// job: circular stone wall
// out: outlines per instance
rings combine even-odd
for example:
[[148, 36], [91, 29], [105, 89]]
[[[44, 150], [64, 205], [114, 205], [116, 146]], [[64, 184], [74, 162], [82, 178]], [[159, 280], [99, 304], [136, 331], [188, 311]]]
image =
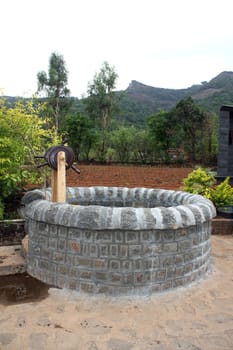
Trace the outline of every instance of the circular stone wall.
[[184, 192], [159, 189], [104, 187], [76, 188], [67, 188], [67, 204], [50, 202], [51, 194], [49, 189], [45, 191], [36, 190], [28, 192], [21, 201], [25, 208], [21, 211], [26, 220], [26, 230], [29, 234], [28, 261], [28, 273], [46, 283], [59, 287], [94, 293], [104, 293], [112, 295], [148, 294], [169, 289], [188, 284], [204, 275], [208, 269], [210, 261], [210, 246], [211, 224], [212, 219], [215, 215], [215, 209], [212, 202], [200, 196]]

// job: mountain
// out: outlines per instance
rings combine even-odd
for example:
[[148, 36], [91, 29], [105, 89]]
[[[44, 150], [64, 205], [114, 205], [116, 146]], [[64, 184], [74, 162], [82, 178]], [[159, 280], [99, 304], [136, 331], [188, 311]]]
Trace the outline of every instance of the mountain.
[[[191, 96], [198, 105], [204, 108], [208, 111], [218, 114], [222, 104], [233, 104], [233, 71], [224, 71], [212, 79], [208, 82], [205, 81], [198, 85], [194, 85], [185, 89], [169, 89], [149, 86], [139, 82], [132, 80], [128, 87], [125, 91], [117, 91], [116, 94], [119, 99], [119, 111], [114, 116], [118, 123], [122, 122], [126, 124], [140, 126], [144, 126], [146, 118], [161, 109], [168, 110], [174, 107], [180, 100]], [[78, 111], [85, 114], [83, 99], [73, 98], [74, 103], [72, 107], [72, 112]], [[12, 105], [17, 99], [16, 97], [7, 97], [8, 105]]]
[[145, 118], [161, 109], [168, 110], [174, 107], [180, 100], [191, 96], [198, 105], [203, 107], [208, 111], [218, 113], [222, 104], [233, 104], [233, 72], [224, 71], [208, 82], [203, 82], [199, 85], [194, 85], [185, 89], [171, 89], [152, 87], [133, 80], [123, 94], [120, 104], [120, 112], [116, 117], [124, 119], [126, 123], [142, 125], [145, 123]]

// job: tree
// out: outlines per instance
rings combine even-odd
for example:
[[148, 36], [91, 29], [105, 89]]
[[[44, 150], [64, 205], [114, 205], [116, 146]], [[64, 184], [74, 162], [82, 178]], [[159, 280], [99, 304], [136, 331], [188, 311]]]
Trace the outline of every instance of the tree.
[[122, 126], [112, 132], [111, 139], [112, 145], [117, 155], [119, 161], [123, 163], [131, 161], [130, 160], [131, 155], [133, 151], [133, 149], [134, 139], [136, 131], [135, 127], [131, 126], [132, 127], [124, 127]]
[[106, 159], [106, 144], [107, 132], [112, 114], [117, 108], [116, 97], [113, 91], [115, 88], [116, 80], [118, 76], [114, 68], [110, 66], [107, 62], [104, 62], [100, 70], [100, 72], [95, 74], [93, 81], [88, 84], [88, 90], [87, 92], [88, 96], [85, 101], [86, 109], [90, 116], [92, 118], [98, 123], [102, 131], [102, 139], [100, 153], [100, 160], [104, 162]]
[[214, 113], [205, 112], [205, 126], [202, 130], [202, 141], [201, 148], [202, 152], [201, 153], [202, 159], [204, 162], [211, 163], [216, 163], [217, 156], [218, 134], [218, 116]]
[[174, 115], [172, 111], [168, 111], [160, 110], [160, 111], [151, 116], [147, 119], [147, 123], [150, 131], [150, 134], [154, 142], [155, 147], [157, 150], [161, 150], [164, 157], [165, 161], [170, 161], [170, 156], [169, 152], [170, 148], [179, 146], [179, 132], [177, 129], [176, 124], [174, 119]]
[[153, 163], [154, 158], [155, 148], [153, 144], [153, 141], [150, 132], [148, 128], [144, 129], [138, 129], [135, 134], [134, 137], [133, 151], [135, 159], [140, 162], [145, 163]]
[[38, 85], [38, 92], [44, 92], [47, 99], [48, 107], [47, 111], [52, 117], [53, 123], [55, 123], [55, 132], [57, 136], [59, 129], [59, 123], [61, 116], [62, 111], [67, 111], [69, 104], [70, 100], [66, 99], [70, 96], [70, 92], [67, 87], [68, 81], [68, 73], [65, 62], [63, 56], [57, 53], [53, 52], [50, 57], [48, 75], [45, 71], [41, 71], [37, 73]]
[[92, 148], [95, 144], [97, 140], [97, 136], [90, 119], [86, 116], [79, 113], [75, 115], [69, 115], [66, 119], [66, 125], [65, 129], [67, 133], [67, 139], [68, 143], [72, 148], [78, 160], [81, 154], [84, 156], [85, 160], [89, 160], [89, 155]]
[[183, 143], [186, 150], [190, 155], [192, 161], [196, 161], [197, 146], [200, 144], [201, 134], [204, 127], [205, 127], [206, 115], [201, 109], [200, 107], [196, 105], [191, 97], [186, 98], [178, 102], [174, 110], [176, 117], [176, 123], [183, 131]]
[[[44, 129], [42, 119], [39, 117], [40, 111], [35, 105], [33, 101], [29, 101], [26, 105], [19, 102], [13, 107], [9, 108], [5, 106], [4, 100], [0, 100], [0, 105], [0, 202], [4, 203], [7, 198], [17, 192], [20, 187], [27, 181], [33, 182], [35, 178], [39, 182], [38, 170], [36, 171], [34, 156], [42, 153], [53, 142], [53, 130]], [[24, 166], [33, 166], [32, 168], [28, 169]]]

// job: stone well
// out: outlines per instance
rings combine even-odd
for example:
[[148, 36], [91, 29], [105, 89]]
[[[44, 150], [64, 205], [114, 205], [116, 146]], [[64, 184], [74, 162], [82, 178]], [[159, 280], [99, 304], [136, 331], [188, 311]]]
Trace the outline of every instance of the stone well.
[[103, 187], [67, 188], [67, 204], [50, 202], [51, 190], [35, 190], [27, 193], [24, 197], [22, 203], [24, 207], [22, 212], [26, 222], [26, 230], [29, 235], [28, 260], [28, 273], [41, 281], [58, 287], [93, 293], [104, 293], [110, 295], [146, 295], [156, 292], [187, 285], [203, 276], [208, 271], [210, 263], [210, 248], [211, 222], [216, 213], [213, 203], [199, 195], [195, 195], [185, 192], [159, 189]]

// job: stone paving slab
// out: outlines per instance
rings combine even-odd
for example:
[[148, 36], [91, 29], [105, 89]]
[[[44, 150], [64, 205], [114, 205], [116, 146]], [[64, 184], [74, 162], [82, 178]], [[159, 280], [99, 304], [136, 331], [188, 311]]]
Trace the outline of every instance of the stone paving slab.
[[21, 252], [21, 245], [15, 245], [11, 246], [4, 246], [0, 247], [0, 276], [11, 275], [22, 273], [26, 272], [26, 262], [24, 258], [22, 257]]

